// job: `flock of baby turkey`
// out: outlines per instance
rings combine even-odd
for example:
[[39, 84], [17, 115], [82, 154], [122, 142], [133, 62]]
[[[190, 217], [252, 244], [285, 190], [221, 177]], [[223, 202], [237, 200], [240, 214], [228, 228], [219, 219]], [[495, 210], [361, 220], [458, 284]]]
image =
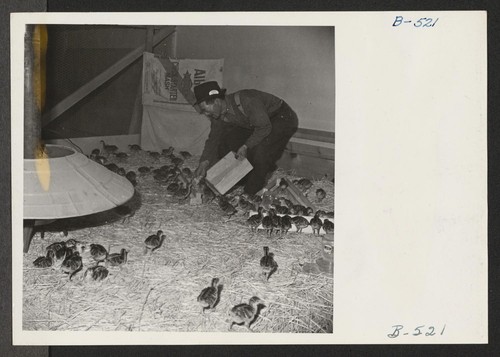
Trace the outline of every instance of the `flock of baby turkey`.
[[[81, 279], [98, 281], [106, 279], [109, 274], [108, 265], [113, 266], [120, 266], [127, 262], [128, 251], [122, 248], [120, 253], [114, 253], [110, 254], [106, 248], [99, 244], [91, 244], [88, 246], [73, 239], [54, 243], [46, 247], [46, 255], [37, 258], [33, 263], [35, 267], [58, 269], [69, 275], [69, 281], [76, 274], [83, 269], [83, 264], [82, 255], [88, 253], [96, 265], [88, 267]], [[244, 303], [235, 306], [228, 312], [231, 320], [230, 330], [234, 324], [243, 324], [249, 329], [259, 310], [259, 307], [263, 304], [262, 300], [255, 296], [250, 299], [248, 304]], [[213, 278], [211, 286], [203, 289], [197, 298], [197, 300], [202, 307], [202, 312], [208, 309], [213, 309], [219, 301], [222, 288], [218, 278]], [[265, 254], [260, 261], [260, 265], [267, 280], [277, 270], [278, 266], [274, 258], [273, 253], [269, 253], [268, 247], [264, 247]], [[150, 254], [161, 247], [166, 237], [160, 229], [156, 233], [147, 237], [144, 242], [144, 254]], [[99, 264], [105, 261], [105, 266]]]
[[[201, 190], [203, 203], [207, 203], [215, 199], [221, 210], [230, 217], [238, 211], [245, 213], [253, 211], [258, 212], [247, 219], [247, 223], [253, 233], [259, 227], [263, 228], [269, 237], [274, 233], [285, 235], [294, 225], [298, 233], [310, 225], [314, 234], [318, 235], [321, 228], [327, 233], [333, 233], [334, 223], [328, 219], [333, 219], [334, 213], [321, 210], [315, 212], [312, 208], [294, 204], [285, 197], [280, 196], [264, 199], [256, 195], [237, 195], [231, 198], [220, 195], [216, 197], [208, 187], [201, 182], [197, 182], [197, 189]], [[121, 266], [127, 262], [128, 251], [123, 247], [119, 253], [111, 253], [102, 245], [93, 243], [88, 246], [73, 239], [57, 242], [46, 247], [46, 255], [37, 258], [33, 263], [35, 267], [58, 269], [69, 275], [69, 280], [83, 269], [82, 254], [89, 254], [95, 264], [86, 269], [82, 279], [98, 281], [105, 279], [109, 274], [108, 266]], [[181, 158], [174, 155], [174, 149], [171, 147], [161, 152], [147, 152], [154, 159], [158, 159], [162, 156], [169, 158], [172, 165], [165, 165], [157, 169], [146, 166], [141, 167], [137, 170], [142, 175], [152, 172], [156, 181], [167, 184], [167, 191], [180, 199], [189, 197], [193, 174], [188, 167], [181, 168], [182, 162], [192, 156], [187, 152], [180, 152]], [[119, 151], [115, 145], [108, 145], [101, 141], [103, 150], [94, 149], [89, 158], [104, 165], [112, 171], [124, 176], [136, 187], [138, 178], [134, 171], [127, 171], [114, 163], [105, 164], [111, 154], [123, 160], [130, 155]], [[261, 307], [265, 306], [264, 301], [254, 295], [248, 302], [236, 305], [228, 313], [230, 320], [229, 330], [235, 324], [242, 324], [250, 330], [250, 325], [255, 319]], [[214, 309], [219, 302], [222, 289], [219, 278], [213, 278], [210, 286], [203, 289], [197, 298], [203, 313], [207, 310]], [[264, 277], [267, 282], [272, 274], [277, 271], [278, 265], [269, 247], [264, 246], [264, 255], [259, 262]], [[149, 235], [144, 241], [144, 254], [152, 253], [161, 247], [166, 237], [160, 229], [155, 234]], [[294, 180], [295, 185], [304, 192], [312, 187], [311, 181], [307, 179]], [[115, 209], [125, 220], [134, 214], [127, 206], [120, 206]], [[322, 189], [317, 189], [315, 199], [319, 202], [325, 198], [326, 192]], [[129, 145], [130, 152], [138, 152], [142, 149], [137, 145]], [[283, 180], [279, 189], [284, 189], [286, 184]], [[305, 216], [310, 216], [314, 213], [314, 218], [308, 220]], [[104, 266], [99, 264], [104, 262]]]
[[[248, 303], [243, 303], [233, 306], [228, 313], [230, 325], [229, 328], [230, 330], [234, 324], [243, 325], [250, 331], [250, 326], [257, 316], [261, 307], [265, 307], [263, 300], [256, 296], [250, 298]], [[197, 298], [198, 301], [202, 308], [202, 312], [208, 309], [214, 309], [219, 302], [222, 289], [222, 287], [219, 283], [219, 278], [213, 278], [210, 286], [203, 289]], [[264, 255], [260, 260], [260, 266], [266, 281], [269, 280], [270, 276], [278, 269], [278, 264], [274, 258], [274, 254], [269, 252], [269, 247], [265, 246], [264, 249]]]
[[[125, 177], [136, 187], [139, 177], [151, 174], [158, 183], [166, 186], [166, 191], [175, 198], [183, 201], [190, 197], [193, 183], [193, 171], [188, 167], [182, 167], [183, 163], [193, 156], [187, 151], [180, 151], [177, 156], [174, 152], [175, 148], [171, 147], [162, 150], [162, 152], [150, 151], [145, 152], [152, 161], [159, 161], [161, 157], [169, 159], [170, 164], [155, 168], [151, 166], [142, 166], [137, 169], [138, 173], [132, 170], [128, 171], [113, 162], [108, 162], [110, 156], [114, 156], [119, 160], [125, 160], [134, 153], [143, 152], [142, 148], [138, 144], [129, 145], [130, 153], [119, 152], [117, 145], [109, 145], [101, 140], [102, 149], [94, 149], [89, 156], [89, 158], [103, 165], [111, 171], [116, 173]], [[196, 188], [202, 195], [202, 199], [203, 203], [208, 203], [216, 197], [203, 181], [196, 182]], [[125, 216], [130, 215], [131, 212], [123, 212]]]

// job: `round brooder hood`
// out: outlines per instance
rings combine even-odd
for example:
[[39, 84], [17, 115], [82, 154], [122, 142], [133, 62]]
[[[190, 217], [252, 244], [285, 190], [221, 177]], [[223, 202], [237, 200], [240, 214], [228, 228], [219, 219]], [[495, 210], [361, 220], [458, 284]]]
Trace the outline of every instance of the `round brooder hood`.
[[126, 202], [133, 196], [134, 189], [131, 183], [125, 178], [109, 170], [100, 164], [89, 159], [84, 155], [68, 147], [57, 145], [46, 145], [47, 158], [35, 159], [24, 159], [24, 219], [52, 219], [74, 217], [100, 212], [113, 208]]

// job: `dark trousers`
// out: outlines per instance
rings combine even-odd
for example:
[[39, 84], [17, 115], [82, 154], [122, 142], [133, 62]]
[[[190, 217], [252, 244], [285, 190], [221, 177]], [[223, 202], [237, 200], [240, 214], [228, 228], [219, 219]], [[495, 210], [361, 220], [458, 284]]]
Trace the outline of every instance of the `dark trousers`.
[[[260, 143], [254, 147], [249, 149], [247, 153], [247, 158], [254, 168], [242, 181], [245, 183], [244, 191], [249, 194], [254, 194], [263, 188], [266, 182], [266, 176], [276, 168], [275, 163], [281, 156], [289, 140], [297, 130], [298, 124], [298, 119], [296, 114], [284, 101], [282, 105], [270, 118], [272, 125], [272, 129], [269, 135]], [[219, 157], [222, 158], [230, 151], [236, 152], [245, 142], [254, 130], [235, 126], [230, 126], [226, 130], [219, 145]]]

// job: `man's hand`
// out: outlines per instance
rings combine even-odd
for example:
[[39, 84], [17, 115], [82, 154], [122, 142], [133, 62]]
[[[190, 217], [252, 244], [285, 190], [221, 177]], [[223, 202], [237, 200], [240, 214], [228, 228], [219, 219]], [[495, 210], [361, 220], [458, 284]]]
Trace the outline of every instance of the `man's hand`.
[[199, 164], [194, 173], [194, 177], [197, 178], [205, 177], [206, 175], [207, 169], [209, 165], [209, 161], [207, 160], [204, 161], [199, 163]]
[[239, 160], [242, 160], [246, 158], [247, 156], [247, 147], [246, 145], [242, 145], [235, 154], [235, 158]]

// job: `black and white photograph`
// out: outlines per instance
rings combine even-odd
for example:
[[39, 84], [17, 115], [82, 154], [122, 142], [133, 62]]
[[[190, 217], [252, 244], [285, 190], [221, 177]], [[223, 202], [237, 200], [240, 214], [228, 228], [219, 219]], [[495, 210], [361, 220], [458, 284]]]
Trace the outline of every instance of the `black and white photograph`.
[[486, 22], [484, 12], [428, 12], [290, 13], [11, 13], [13, 341], [15, 345], [323, 344], [367, 343], [384, 344], [485, 343], [488, 339], [487, 298]]
[[23, 329], [30, 331], [129, 331], [333, 333], [334, 151], [335, 64], [333, 27], [94, 25], [27, 25], [25, 37], [25, 59]]

